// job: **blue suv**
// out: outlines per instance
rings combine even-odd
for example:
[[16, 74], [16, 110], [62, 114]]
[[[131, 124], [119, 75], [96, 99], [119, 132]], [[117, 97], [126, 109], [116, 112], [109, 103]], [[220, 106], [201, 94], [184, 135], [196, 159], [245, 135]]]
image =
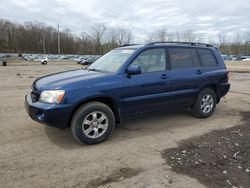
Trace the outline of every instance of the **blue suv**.
[[67, 71], [42, 77], [34, 81], [31, 94], [25, 97], [25, 103], [26, 109], [30, 117], [35, 121], [60, 128], [65, 128], [71, 125], [71, 130], [75, 139], [81, 143], [94, 144], [102, 142], [108, 138], [112, 132], [116, 124], [129, 117], [138, 115], [147, 112], [169, 108], [184, 107], [189, 107], [195, 116], [202, 118], [207, 118], [214, 112], [216, 105], [225, 94], [229, 91], [228, 74], [225, 64], [218, 49], [210, 44], [177, 42], [156, 42], [143, 45], [129, 45], [114, 49], [97, 60], [87, 68], [83, 69]]

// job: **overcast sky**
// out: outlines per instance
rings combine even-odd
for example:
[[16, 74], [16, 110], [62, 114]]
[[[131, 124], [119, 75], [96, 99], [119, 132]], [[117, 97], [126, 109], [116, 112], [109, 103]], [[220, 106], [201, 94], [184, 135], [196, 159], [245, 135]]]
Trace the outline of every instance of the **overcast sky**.
[[164, 26], [168, 29], [174, 31], [178, 31], [190, 29], [204, 33], [208, 38], [217, 36], [218, 32], [230, 32], [233, 34], [250, 30], [250, 0], [240, 0], [236, 1], [230, 0], [0, 0], [0, 18], [2, 18], [21, 23], [28, 21], [35, 21], [42, 22], [55, 27], [59, 23], [62, 28], [69, 28], [74, 34], [79, 34], [95, 23], [101, 22], [113, 27], [123, 27], [131, 30], [135, 34], [135, 38], [138, 41], [145, 39], [149, 33], [153, 30]]

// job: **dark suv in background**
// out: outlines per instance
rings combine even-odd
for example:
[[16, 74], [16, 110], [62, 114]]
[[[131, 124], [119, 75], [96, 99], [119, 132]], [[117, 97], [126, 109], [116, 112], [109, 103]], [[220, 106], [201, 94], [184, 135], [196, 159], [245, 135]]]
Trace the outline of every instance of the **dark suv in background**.
[[129, 117], [152, 111], [168, 108], [189, 107], [195, 116], [202, 118], [207, 118], [214, 112], [216, 105], [225, 94], [229, 91], [230, 85], [228, 82], [228, 72], [218, 49], [209, 44], [193, 43], [165, 42], [156, 42], [143, 45], [130, 45], [114, 49], [97, 60], [86, 69], [68, 71], [45, 76], [34, 81], [31, 94], [26, 96], [25, 104], [28, 113], [33, 120], [60, 128], [71, 126], [72, 133], [75, 139], [81, 143], [94, 144], [102, 142], [109, 137], [116, 124]]

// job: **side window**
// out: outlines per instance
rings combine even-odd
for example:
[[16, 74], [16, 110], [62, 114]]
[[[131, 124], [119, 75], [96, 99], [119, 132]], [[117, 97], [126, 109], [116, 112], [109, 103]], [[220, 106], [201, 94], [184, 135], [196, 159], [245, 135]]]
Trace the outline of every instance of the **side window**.
[[166, 68], [166, 62], [165, 49], [150, 49], [143, 52], [135, 59], [131, 65], [140, 65], [141, 67], [142, 73], [147, 73], [151, 72], [164, 71]]
[[205, 49], [198, 49], [198, 51], [201, 61], [202, 66], [206, 67], [207, 66], [213, 66], [217, 65], [216, 59], [215, 59], [214, 55], [213, 55], [211, 50]]
[[192, 49], [192, 55], [193, 65], [196, 67], [202, 66], [200, 64], [200, 60], [196, 50], [194, 49]]
[[168, 49], [171, 62], [171, 65], [172, 69], [177, 69], [190, 68], [195, 66], [199, 66], [199, 59], [195, 50], [191, 48], [170, 48]]

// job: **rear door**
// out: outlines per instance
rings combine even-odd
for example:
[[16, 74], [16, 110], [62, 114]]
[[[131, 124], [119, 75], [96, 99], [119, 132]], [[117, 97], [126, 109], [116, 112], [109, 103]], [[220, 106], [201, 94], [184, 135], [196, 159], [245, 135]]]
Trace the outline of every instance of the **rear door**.
[[202, 85], [217, 85], [219, 81], [220, 77], [224, 78], [226, 73], [225, 74], [226, 70], [224, 69], [218, 68], [219, 65], [216, 59], [214, 54], [211, 49], [203, 48], [198, 48], [197, 51], [199, 55], [201, 63], [200, 74], [200, 78], [202, 81]]
[[172, 99], [171, 104], [176, 106], [177, 105], [191, 105], [194, 101], [196, 98], [200, 84], [200, 63], [198, 55], [195, 49], [196, 48], [182, 47], [169, 47], [168, 50], [169, 57], [171, 64], [171, 89]]
[[125, 115], [131, 115], [136, 113], [140, 113], [159, 109], [164, 108], [167, 104], [169, 100], [170, 90], [170, 71], [166, 67], [166, 50], [163, 48], [155, 48], [151, 49], [148, 49], [140, 53], [134, 60], [131, 65], [141, 65], [142, 73], [137, 75], [133, 75], [130, 77], [125, 77], [124, 97], [123, 101], [124, 105]]

